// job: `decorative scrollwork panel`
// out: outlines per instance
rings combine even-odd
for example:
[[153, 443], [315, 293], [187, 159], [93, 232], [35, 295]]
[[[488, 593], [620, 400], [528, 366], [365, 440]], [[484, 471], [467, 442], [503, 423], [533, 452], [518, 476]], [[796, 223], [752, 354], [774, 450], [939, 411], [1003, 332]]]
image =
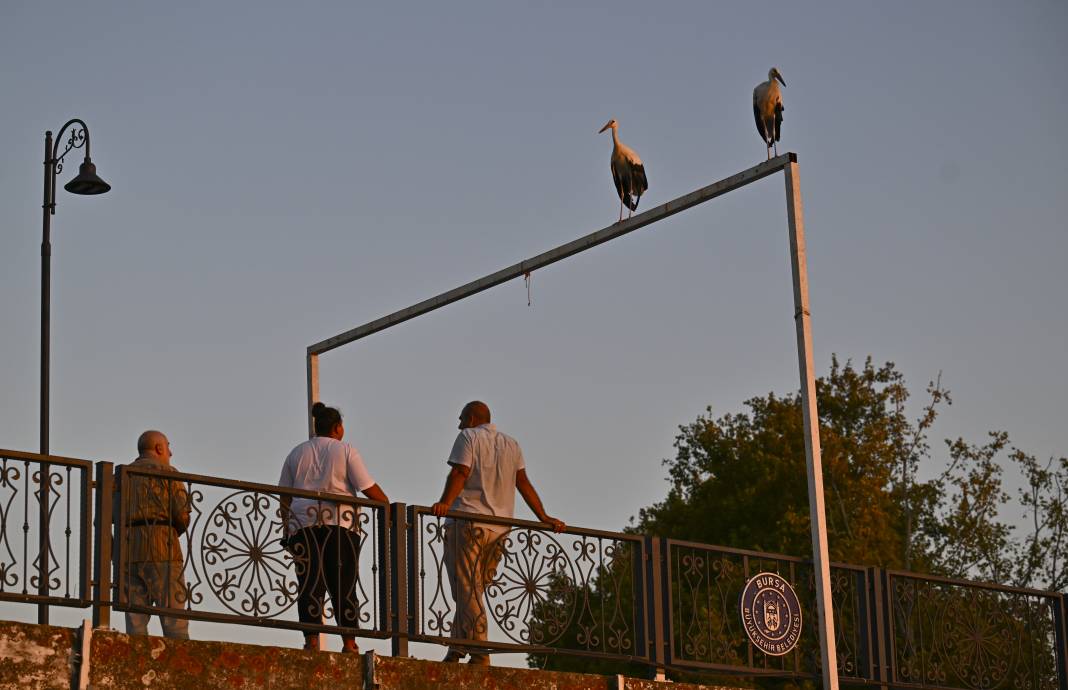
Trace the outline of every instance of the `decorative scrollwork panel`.
[[87, 525], [90, 498], [87, 478], [92, 464], [85, 461], [49, 461], [47, 476], [44, 472], [43, 456], [0, 451], [0, 598], [30, 602], [48, 599], [50, 604], [87, 606], [89, 597], [87, 589], [91, 535]]
[[597, 655], [643, 657], [645, 653], [641, 620], [643, 589], [642, 576], [635, 577], [635, 567], [641, 563], [642, 545], [641, 540], [577, 533], [558, 534], [536, 528], [442, 519], [420, 512], [414, 530], [418, 556], [416, 635], [425, 638], [456, 638], [476, 647], [480, 640], [522, 649], [553, 648]]
[[136, 577], [136, 563], [151, 559], [169, 559], [177, 564], [179, 598], [186, 617], [305, 629], [334, 624], [366, 634], [384, 632], [381, 600], [384, 584], [380, 551], [384, 508], [289, 496], [284, 489], [268, 490], [239, 482], [198, 483], [127, 471], [120, 490], [122, 505], [119, 535], [124, 582], [117, 607], [158, 608], [158, 602], [131, 601], [130, 577]]
[[[816, 622], [816, 585], [812, 565], [795, 559], [680, 542], [670, 542], [667, 550], [670, 594], [669, 628], [673, 663], [703, 667], [732, 667], [742, 671], [753, 670], [818, 675], [821, 667]], [[750, 644], [743, 629], [739, 606], [741, 593], [748, 579], [759, 572], [775, 572], [789, 582], [798, 596], [804, 621], [800, 641], [795, 650], [782, 656], [768, 656]], [[867, 579], [863, 569], [831, 568], [831, 579], [839, 677], [865, 679], [871, 677], [867, 619], [868, 614]]]
[[897, 682], [923, 687], [971, 690], [1052, 690], [1058, 686], [1055, 628], [1055, 597], [1028, 590], [988, 587], [982, 585], [893, 574], [888, 577], [893, 641], [892, 673]]

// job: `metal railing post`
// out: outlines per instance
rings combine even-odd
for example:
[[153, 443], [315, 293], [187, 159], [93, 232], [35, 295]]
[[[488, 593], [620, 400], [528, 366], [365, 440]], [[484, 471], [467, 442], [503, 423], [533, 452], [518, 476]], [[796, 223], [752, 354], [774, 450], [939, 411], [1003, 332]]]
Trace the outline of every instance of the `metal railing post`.
[[94, 509], [94, 466], [81, 469], [80, 494], [79, 548], [79, 578], [78, 583], [80, 600], [92, 600], [92, 589], [94, 574], [92, 561], [93, 557], [93, 545], [95, 544], [93, 523]]
[[1058, 686], [1060, 690], [1068, 690], [1068, 594], [1061, 594], [1060, 597], [1055, 598], [1054, 615], [1056, 653], [1058, 678]]
[[646, 537], [648, 557], [646, 575], [649, 588], [647, 593], [648, 601], [647, 609], [650, 613], [649, 639], [652, 645], [650, 656], [653, 678], [661, 681], [666, 679], [667, 641], [665, 634], [668, 591], [670, 584], [666, 581], [664, 565], [666, 561], [665, 544], [661, 537]]
[[649, 606], [649, 596], [650, 586], [647, 574], [647, 565], [651, 560], [649, 549], [648, 540], [643, 538], [642, 542], [630, 543], [633, 555], [631, 560], [632, 604], [637, 616], [635, 630], [634, 653], [648, 659], [650, 655], [651, 646], [650, 637], [652, 626], [651, 610]]
[[383, 631], [390, 630], [392, 615], [391, 599], [393, 563], [391, 553], [392, 511], [390, 506], [386, 505], [379, 514], [376, 509], [375, 514], [379, 516], [375, 524], [376, 535], [375, 540], [377, 552], [375, 557], [379, 567], [378, 581], [374, 584], [376, 589], [378, 618], [373, 624]]
[[391, 633], [391, 654], [395, 657], [409, 657], [408, 647], [409, 627], [408, 604], [408, 584], [409, 568], [407, 544], [407, 512], [405, 503], [392, 503], [389, 507], [388, 531], [389, 549], [388, 565], [389, 569], [390, 612], [389, 629]]
[[872, 567], [868, 569], [869, 583], [869, 594], [872, 606], [867, 615], [868, 634], [873, 643], [873, 648], [870, 655], [872, 675], [872, 679], [879, 682], [881, 688], [887, 688], [889, 681], [889, 665], [890, 653], [886, 625], [885, 609], [886, 603], [886, 573], [882, 568]]
[[404, 534], [406, 559], [407, 594], [405, 605], [407, 614], [404, 623], [404, 629], [408, 636], [422, 633], [418, 628], [418, 622], [421, 615], [421, 606], [419, 584], [419, 571], [421, 567], [421, 555], [419, 551], [418, 532], [419, 528], [417, 514], [414, 506], [407, 506]]
[[93, 590], [92, 621], [94, 629], [107, 629], [111, 627], [112, 541], [113, 537], [114, 465], [110, 462], [97, 462], [95, 469], [96, 476], [94, 496], [95, 500], [94, 521], [95, 525], [94, 534]]
[[114, 500], [112, 504], [114, 527], [112, 545], [112, 591], [113, 601], [117, 600], [122, 605], [127, 605], [127, 585], [125, 576], [128, 565], [126, 561], [128, 538], [126, 523], [128, 517], [126, 513], [127, 507], [124, 500], [124, 493], [127, 489], [126, 485], [125, 464], [115, 467], [113, 491]]

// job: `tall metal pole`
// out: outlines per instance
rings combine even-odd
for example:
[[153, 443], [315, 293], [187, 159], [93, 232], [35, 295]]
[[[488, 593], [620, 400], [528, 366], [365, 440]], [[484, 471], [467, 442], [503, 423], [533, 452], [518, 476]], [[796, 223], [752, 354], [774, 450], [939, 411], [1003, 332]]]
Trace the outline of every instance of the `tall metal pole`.
[[798, 164], [795, 157], [784, 168], [792, 268], [796, 331], [805, 437], [805, 443], [812, 542], [816, 585], [817, 621], [821, 654], [823, 689], [828, 690], [839, 690], [831, 594], [818, 413], [817, 408], [810, 319], [807, 269], [802, 200], [799, 184]]
[[[47, 456], [49, 452], [49, 405], [50, 349], [50, 260], [51, 254], [50, 231], [50, 219], [53, 212], [52, 189], [55, 181], [52, 130], [47, 130], [45, 139], [43, 214], [43, 236], [41, 248], [41, 308], [40, 403], [40, 454]], [[41, 596], [48, 596], [49, 545], [50, 465], [43, 463], [41, 467], [39, 495], [40, 513], [38, 592]], [[48, 604], [39, 604], [38, 609], [38, 624], [49, 624]]]
[[50, 352], [49, 348], [50, 336], [50, 258], [51, 254], [50, 233], [50, 218], [52, 214], [51, 189], [54, 179], [52, 155], [52, 133], [49, 129], [46, 133], [45, 141], [43, 219], [43, 236], [41, 248], [42, 271], [41, 276], [41, 322], [40, 393], [40, 454], [47, 455], [49, 451], [49, 366]]
[[[38, 582], [37, 587], [38, 595], [45, 598], [50, 594], [50, 557], [51, 470], [48, 461], [49, 447], [50, 397], [50, 265], [51, 253], [50, 230], [51, 217], [55, 211], [55, 187], [57, 173], [62, 171], [62, 161], [71, 150], [85, 146], [85, 156], [78, 173], [65, 187], [71, 194], [86, 195], [103, 194], [110, 190], [110, 185], [98, 177], [90, 156], [90, 139], [87, 125], [81, 119], [75, 118], [67, 121], [59, 131], [57, 141], [61, 141], [68, 128], [75, 125], [81, 128], [73, 130], [61, 156], [53, 142], [52, 130], [46, 130], [42, 211], [41, 277], [40, 404], [40, 453], [43, 457], [38, 477], [39, 523], [39, 550], [37, 564]], [[48, 605], [42, 602], [38, 607], [39, 624], [48, 624]]]
[[[308, 401], [306, 409], [309, 438], [315, 438], [315, 422], [314, 418], [311, 414], [311, 408], [315, 402], [320, 401], [319, 386], [319, 376], [318, 355], [310, 352], [307, 355], [307, 391]], [[320, 622], [325, 625], [328, 621], [326, 615], [326, 610], [321, 611]], [[388, 517], [388, 508], [386, 514]], [[369, 653], [373, 655], [373, 651]]]
[[320, 401], [319, 386], [319, 356], [310, 352], [307, 356], [307, 409], [309, 430], [309, 437], [313, 438], [315, 435], [314, 420], [310, 413], [311, 409], [315, 402]]

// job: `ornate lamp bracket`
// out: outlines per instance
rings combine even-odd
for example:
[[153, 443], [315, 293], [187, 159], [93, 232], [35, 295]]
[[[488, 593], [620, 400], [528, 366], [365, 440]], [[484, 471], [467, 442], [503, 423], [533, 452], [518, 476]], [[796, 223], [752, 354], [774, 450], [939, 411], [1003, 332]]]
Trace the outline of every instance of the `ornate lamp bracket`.
[[[55, 215], [55, 200], [56, 178], [63, 170], [63, 160], [72, 150], [85, 147], [85, 161], [90, 161], [90, 139], [87, 125], [80, 118], [73, 118], [64, 124], [55, 138], [49, 162], [50, 166], [49, 203], [50, 214]], [[66, 141], [62, 154], [59, 153], [59, 146], [64, 134], [70, 128], [70, 135]]]

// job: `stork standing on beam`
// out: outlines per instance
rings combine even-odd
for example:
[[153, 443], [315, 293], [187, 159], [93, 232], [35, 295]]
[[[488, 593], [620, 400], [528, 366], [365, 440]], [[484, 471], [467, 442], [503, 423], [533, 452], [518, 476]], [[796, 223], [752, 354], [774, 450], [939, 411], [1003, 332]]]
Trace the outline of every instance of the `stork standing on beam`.
[[785, 87], [785, 83], [777, 68], [773, 67], [768, 71], [768, 80], [757, 85], [753, 92], [753, 110], [757, 128], [767, 147], [767, 155], [770, 160], [773, 145], [777, 156], [777, 142], [780, 138], [783, 106], [779, 82]]
[[641, 196], [648, 188], [647, 180], [642, 162], [638, 154], [620, 141], [618, 135], [618, 123], [612, 119], [597, 132], [602, 133], [607, 129], [611, 128], [613, 137], [613, 149], [610, 160], [611, 171], [616, 190], [621, 202], [619, 219], [620, 223], [623, 218], [623, 205], [632, 212], [636, 210]]

